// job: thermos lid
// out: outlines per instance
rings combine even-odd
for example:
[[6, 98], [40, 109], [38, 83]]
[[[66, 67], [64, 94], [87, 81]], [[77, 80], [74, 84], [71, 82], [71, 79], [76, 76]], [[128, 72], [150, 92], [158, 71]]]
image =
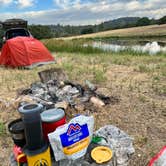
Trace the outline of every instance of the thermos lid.
[[43, 105], [36, 103], [38, 104], [26, 104], [20, 107], [18, 110], [21, 114], [27, 114], [38, 111], [42, 111], [43, 107]]
[[59, 108], [52, 108], [54, 109], [50, 109], [45, 111], [41, 113], [41, 116], [42, 122], [47, 122], [48, 123], [55, 122], [61, 119], [65, 116], [65, 113], [63, 109]]
[[25, 121], [25, 120], [30, 123], [30, 122], [41, 118], [39, 118], [40, 116], [40, 114], [43, 110], [43, 105], [39, 104], [26, 104], [22, 106], [18, 109], [19, 113], [21, 113], [23, 121]]

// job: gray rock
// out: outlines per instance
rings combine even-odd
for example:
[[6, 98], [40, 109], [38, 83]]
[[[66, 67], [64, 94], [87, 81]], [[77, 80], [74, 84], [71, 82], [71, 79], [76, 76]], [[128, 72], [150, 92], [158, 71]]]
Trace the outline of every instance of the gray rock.
[[32, 91], [34, 89], [40, 88], [38, 89], [43, 88], [45, 89], [46, 88], [46, 84], [44, 84], [40, 82], [36, 82], [31, 84], [31, 87]]
[[58, 68], [53, 68], [51, 69], [45, 70], [38, 73], [41, 80], [41, 82], [46, 83], [51, 80], [55, 80], [59, 82], [61, 81], [68, 80], [68, 77], [67, 76], [62, 69]]
[[88, 88], [93, 91], [94, 91], [98, 88], [88, 80], [86, 80], [85, 83]]
[[63, 108], [65, 111], [67, 109], [69, 104], [65, 101], [61, 101], [63, 102], [57, 102], [55, 105], [56, 108]]
[[99, 108], [104, 106], [105, 105], [103, 101], [98, 98], [93, 96], [93, 97], [90, 98], [90, 102], [94, 104], [95, 106], [99, 107]]

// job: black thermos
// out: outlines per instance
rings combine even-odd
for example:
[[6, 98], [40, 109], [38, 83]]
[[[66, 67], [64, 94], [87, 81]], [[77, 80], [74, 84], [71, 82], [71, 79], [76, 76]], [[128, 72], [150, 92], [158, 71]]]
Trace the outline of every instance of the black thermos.
[[26, 104], [19, 108], [19, 111], [22, 117], [22, 119], [24, 123], [25, 134], [26, 142], [26, 148], [31, 151], [39, 149], [43, 147], [45, 143], [44, 140], [42, 129], [42, 125], [40, 113], [42, 112], [43, 108], [44, 107], [40, 104]]

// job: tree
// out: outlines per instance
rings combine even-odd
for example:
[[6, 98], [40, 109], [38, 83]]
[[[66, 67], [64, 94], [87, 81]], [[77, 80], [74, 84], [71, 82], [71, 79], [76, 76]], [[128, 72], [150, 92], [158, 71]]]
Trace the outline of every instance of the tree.
[[158, 24], [158, 20], [152, 19], [151, 18], [150, 23], [151, 25]]
[[42, 39], [51, 38], [52, 36], [50, 27], [45, 25], [46, 26], [42, 25], [31, 25], [29, 26], [28, 27], [28, 28], [31, 33], [34, 37], [38, 39]]
[[93, 33], [93, 29], [91, 28], [85, 28], [81, 30], [81, 34], [88, 34]]
[[151, 22], [148, 17], [142, 17], [144, 18], [140, 18], [137, 22], [136, 25], [139, 26], [143, 26], [150, 25], [150, 21]]
[[104, 23], [102, 23], [98, 25], [98, 31], [103, 31], [104, 29]]
[[163, 17], [158, 20], [159, 25], [160, 24], [166, 24], [166, 16]]

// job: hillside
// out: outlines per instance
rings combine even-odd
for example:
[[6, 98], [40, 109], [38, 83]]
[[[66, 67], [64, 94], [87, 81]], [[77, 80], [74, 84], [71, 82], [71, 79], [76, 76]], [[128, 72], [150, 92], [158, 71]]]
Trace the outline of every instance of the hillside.
[[53, 35], [57, 37], [66, 36], [77, 35], [82, 34], [86, 34], [98, 32], [103, 31], [114, 29], [126, 28], [127, 27], [132, 27], [136, 26], [138, 22], [141, 18], [137, 17], [122, 17], [124, 18], [120, 18], [112, 20], [111, 20], [104, 22], [101, 23], [96, 25], [82, 25], [78, 26], [66, 25], [67, 26], [59, 25], [51, 25], [49, 26]]
[[109, 30], [107, 31], [101, 32], [90, 34], [81, 35], [70, 37], [63, 37], [59, 39], [68, 39], [85, 38], [92, 38], [114, 37], [134, 37], [132, 36], [139, 37], [165, 37], [166, 35], [166, 24], [162, 24], [164, 25], [154, 25], [138, 27], [129, 28], [113, 30]]
[[75, 26], [69, 25], [59, 25], [61, 24], [55, 25], [49, 25], [50, 29], [51, 32], [54, 37], [70, 36], [77, 35], [94, 33], [109, 30], [120, 29], [124, 28], [135, 27], [151, 25], [160, 24], [165, 24], [166, 22], [166, 16], [163, 17], [159, 19], [150, 19], [147, 17], [123, 17], [107, 21], [99, 23], [101, 24], [91, 25], [79, 25]]

